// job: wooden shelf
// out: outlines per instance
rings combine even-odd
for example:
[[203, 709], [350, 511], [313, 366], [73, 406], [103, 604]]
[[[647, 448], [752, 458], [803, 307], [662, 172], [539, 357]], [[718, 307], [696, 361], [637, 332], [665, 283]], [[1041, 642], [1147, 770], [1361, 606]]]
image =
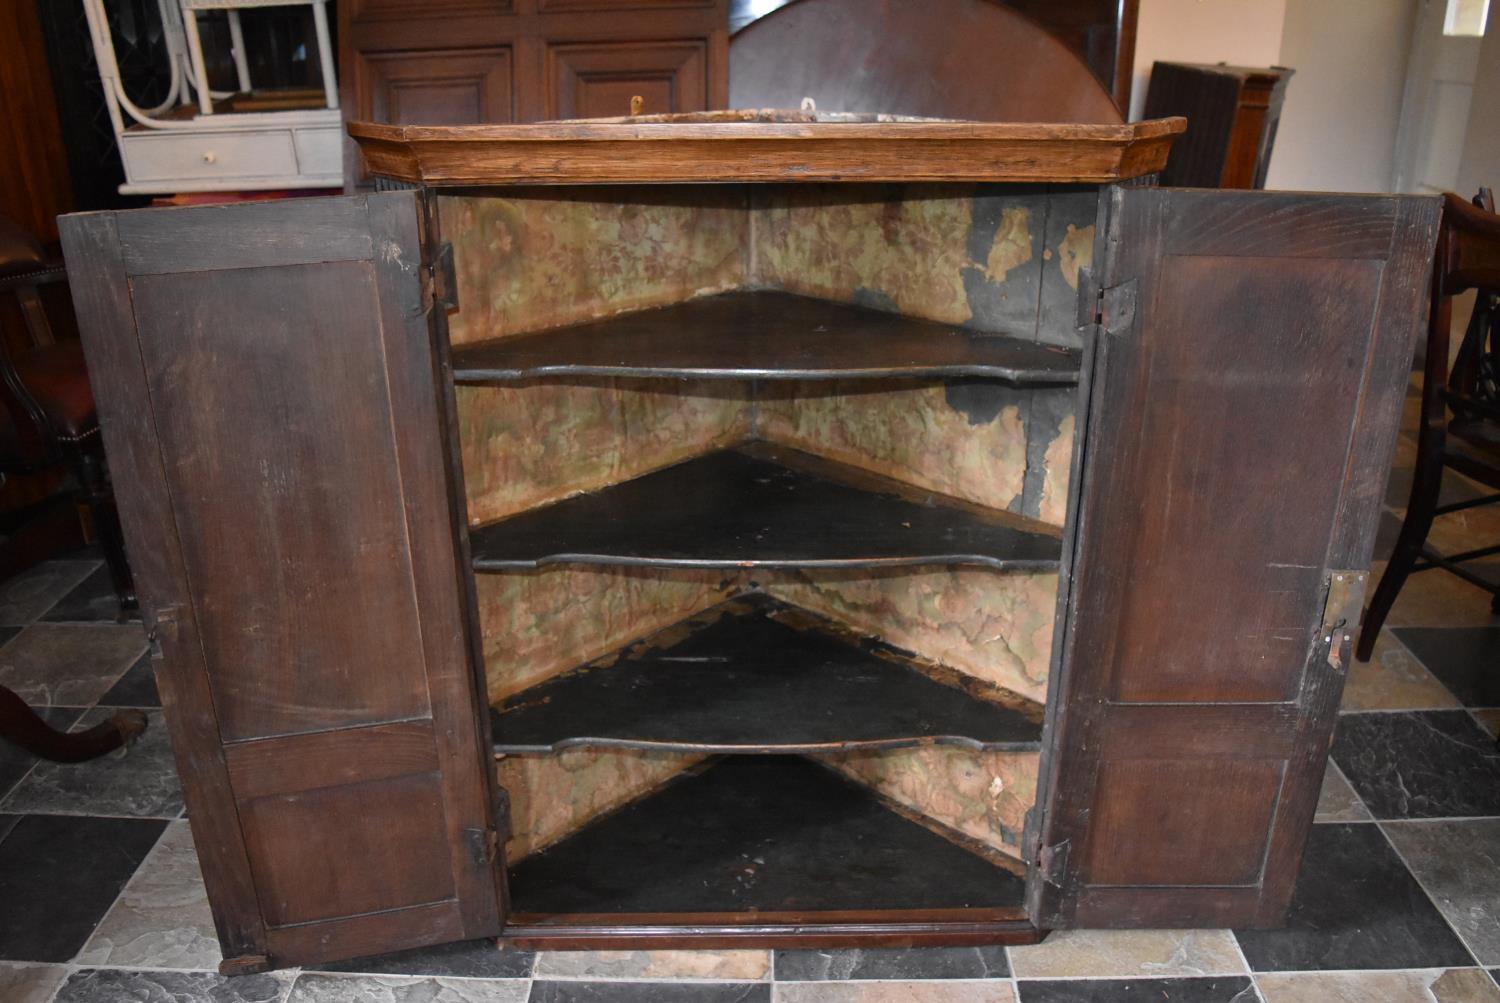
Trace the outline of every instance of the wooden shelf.
[[1024, 878], [894, 812], [867, 790], [810, 761], [795, 757], [732, 757], [676, 779], [662, 789], [603, 818], [511, 867], [509, 885], [517, 921], [560, 914], [791, 913], [876, 909], [1010, 908], [1022, 904]]
[[501, 571], [570, 563], [670, 567], [731, 568], [749, 567], [824, 568], [962, 564], [1021, 570], [1057, 568], [1061, 542], [1051, 528], [1007, 513], [936, 503], [935, 496], [916, 494], [888, 480], [793, 450], [756, 443], [735, 449], [719, 451], [590, 493], [545, 506], [471, 531], [473, 566], [477, 571]]
[[772, 379], [919, 377], [981, 377], [1022, 385], [1055, 386], [1077, 384], [1080, 361], [1076, 352], [882, 311], [769, 290], [727, 293], [528, 335], [460, 347], [453, 352], [454, 379], [462, 383], [508, 382], [540, 377], [572, 376]]
[[1182, 117], [1121, 124], [1033, 123], [880, 120], [874, 117], [731, 111], [698, 115], [511, 125], [413, 126], [353, 121], [346, 126], [373, 174], [426, 187], [564, 183], [821, 181], [864, 182], [929, 181], [1111, 183], [1162, 171], [1173, 140], [1188, 125]]
[[983, 698], [929, 677], [894, 649], [762, 594], [737, 598], [596, 661], [547, 680], [507, 699], [502, 710], [491, 712], [496, 753], [536, 753], [572, 747], [673, 748], [692, 752], [818, 752], [945, 743], [992, 750], [1031, 751], [1040, 749], [1042, 708], [1014, 694], [995, 692]]

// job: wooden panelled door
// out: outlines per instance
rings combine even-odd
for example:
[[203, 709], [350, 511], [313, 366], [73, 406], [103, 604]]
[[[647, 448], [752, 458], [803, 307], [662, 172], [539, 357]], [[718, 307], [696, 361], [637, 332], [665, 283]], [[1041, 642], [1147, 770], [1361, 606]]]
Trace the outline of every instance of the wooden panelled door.
[[1097, 335], [1083, 444], [1065, 619], [1060, 621], [1049, 757], [1043, 768], [1045, 814], [1028, 896], [1034, 920], [1043, 927], [1270, 926], [1283, 922], [1313, 815], [1350, 652], [1415, 341], [1422, 326], [1438, 216], [1436, 200], [1117, 187], [1106, 201]]
[[455, 497], [462, 497], [445, 438], [447, 407], [424, 272], [416, 194], [395, 194], [82, 215], [63, 219], [63, 242], [147, 626], [155, 633], [157, 674], [228, 972], [243, 972], [499, 933], [504, 880], [492, 820], [493, 774], [475, 667]]

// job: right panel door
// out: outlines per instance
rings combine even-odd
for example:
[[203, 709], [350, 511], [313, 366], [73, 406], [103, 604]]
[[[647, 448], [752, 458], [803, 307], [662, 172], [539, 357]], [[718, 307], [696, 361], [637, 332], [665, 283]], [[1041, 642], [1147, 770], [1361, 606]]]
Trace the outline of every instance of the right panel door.
[[1439, 208], [1434, 199], [1118, 187], [1107, 194], [1099, 325], [1075, 497], [1075, 525], [1053, 686], [1050, 754], [1043, 768], [1042, 818], [1030, 891], [1032, 916], [1043, 927], [1276, 925], [1284, 917], [1315, 808], [1372, 550], [1375, 528], [1417, 334], [1422, 328]]

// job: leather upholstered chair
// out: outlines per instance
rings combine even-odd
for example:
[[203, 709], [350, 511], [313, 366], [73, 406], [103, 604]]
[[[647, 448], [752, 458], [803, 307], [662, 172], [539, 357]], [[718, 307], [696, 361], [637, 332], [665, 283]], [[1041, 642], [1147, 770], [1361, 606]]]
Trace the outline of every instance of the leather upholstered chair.
[[80, 500], [87, 505], [122, 613], [135, 605], [134, 590], [106, 468], [102, 438], [81, 346], [75, 341], [56, 341], [38, 290], [43, 285], [67, 280], [62, 262], [49, 259], [38, 242], [17, 224], [0, 216], [0, 294], [16, 297], [31, 341], [24, 351], [12, 353], [0, 338], [0, 468], [0, 474], [32, 473], [61, 465], [72, 473]]

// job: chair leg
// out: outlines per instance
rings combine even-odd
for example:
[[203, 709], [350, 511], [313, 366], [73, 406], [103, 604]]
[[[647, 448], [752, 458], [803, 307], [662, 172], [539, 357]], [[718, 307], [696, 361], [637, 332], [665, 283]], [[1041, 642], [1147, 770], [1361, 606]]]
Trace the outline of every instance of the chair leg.
[[119, 602], [121, 614], [136, 608], [137, 604], [131, 571], [126, 553], [117, 510], [100, 455], [94, 452], [81, 452], [75, 457], [73, 465], [94, 525], [94, 530], [103, 550], [112, 585]]
[[145, 730], [148, 721], [142, 711], [120, 710], [108, 720], [82, 732], [72, 733], [61, 732], [51, 727], [17, 695], [7, 688], [0, 686], [0, 737], [39, 757], [58, 762], [71, 763], [89, 760], [110, 752], [133, 739]]
[[1368, 662], [1380, 630], [1412, 569], [1418, 560], [1435, 515], [1442, 483], [1445, 432], [1440, 428], [1428, 428], [1419, 441], [1412, 488], [1406, 515], [1391, 557], [1366, 611], [1355, 653], [1357, 660]]

